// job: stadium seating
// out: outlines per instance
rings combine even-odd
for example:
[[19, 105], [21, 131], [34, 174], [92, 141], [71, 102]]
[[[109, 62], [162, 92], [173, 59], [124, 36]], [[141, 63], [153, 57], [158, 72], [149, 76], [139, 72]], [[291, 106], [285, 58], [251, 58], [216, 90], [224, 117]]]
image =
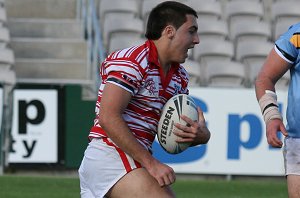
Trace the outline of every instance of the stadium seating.
[[213, 0], [187, 0], [186, 4], [194, 8], [197, 13], [199, 18], [202, 19], [221, 19], [223, 16], [222, 6], [221, 2]]
[[4, 68], [8, 70], [8, 69], [12, 69], [12, 67], [15, 63], [15, 59], [13, 50], [12, 50], [9, 48], [3, 47], [5, 48], [0, 48], [0, 68]]
[[1, 6], [0, 7], [0, 24], [2, 25], [6, 23], [7, 21], [7, 15], [5, 7]]
[[274, 46], [274, 44], [268, 41], [252, 41], [245, 40], [243, 41], [238, 42], [236, 49], [236, 60], [243, 63], [245, 66], [246, 77], [245, 86], [250, 87], [252, 87], [259, 71], [263, 64], [267, 56], [271, 50]]
[[141, 11], [141, 17], [144, 22], [144, 24], [146, 24], [148, 17], [149, 14], [152, 9], [153, 8], [158, 4], [164, 1], [165, 0], [142, 0]]
[[[299, 1], [293, 0], [288, 1], [293, 3], [288, 3], [284, 0], [176, 0], [188, 4], [196, 10], [199, 16], [197, 20], [199, 26], [198, 31], [200, 43], [188, 52], [189, 58], [187, 62], [191, 65], [197, 62], [201, 72], [201, 77], [195, 81], [199, 86], [204, 86], [204, 78], [207, 66], [212, 61], [218, 60], [230, 62], [235, 61], [245, 65], [246, 82], [253, 83], [256, 74], [266, 56], [267, 50], [279, 36], [293, 23], [300, 21], [300, 14], [298, 8]], [[102, 33], [102, 39], [107, 53], [141, 43], [145, 40], [144, 35], [146, 23], [150, 10], [159, 3], [165, 0], [98, 0], [96, 4]], [[17, 54], [17, 59], [22, 62], [22, 65], [30, 65], [24, 58], [25, 52], [20, 56], [20, 49], [24, 48], [27, 44], [23, 42], [19, 43], [20, 31], [28, 38], [31, 34], [35, 37], [40, 37], [53, 36], [44, 31], [44, 27], [36, 22], [30, 24], [31, 30], [25, 27], [28, 21], [25, 23], [17, 17], [13, 17], [9, 24], [12, 36], [17, 37], [11, 45], [21, 47], [18, 49], [14, 49]], [[8, 37], [5, 28], [0, 28], [0, 42], [5, 44]], [[6, 22], [6, 11], [2, 12], [0, 5], [0, 21]], [[188, 69], [193, 78], [199, 74], [192, 69]], [[268, 43], [263, 47], [258, 45], [258, 40], [262, 43]], [[11, 12], [10, 14], [15, 16], [19, 13]], [[256, 45], [256, 50], [252, 50], [252, 45]], [[81, 35], [74, 35], [73, 38], [77, 38]], [[32, 63], [29, 67], [33, 67], [36, 63]], [[53, 37], [60, 38], [62, 34]], [[253, 86], [246, 83], [243, 84], [247, 86]], [[249, 40], [254, 42], [246, 44]], [[49, 64], [54, 60], [49, 60]], [[20, 68], [16, 67], [19, 72]], [[38, 14], [34, 13], [34, 17]], [[83, 75], [87, 75], [85, 71]]]
[[103, 30], [103, 42], [106, 48], [112, 37], [116, 37], [119, 35], [124, 35], [124, 34], [143, 37], [142, 36], [144, 32], [144, 30], [143, 22], [140, 18], [129, 16], [122, 16], [122, 18], [119, 18], [119, 15], [113, 15], [109, 16], [104, 19]]
[[230, 27], [232, 23], [232, 22], [238, 20], [244, 19], [251, 20], [263, 20], [264, 16], [264, 8], [262, 3], [261, 2], [253, 1], [228, 1], [225, 5], [224, 11], [225, 13], [225, 17], [228, 21]]
[[193, 52], [193, 59], [202, 62], [206, 62], [212, 60], [229, 60], [233, 59], [234, 55], [234, 46], [232, 42], [228, 40], [216, 39], [206, 39], [208, 40], [204, 40], [200, 41], [200, 44], [195, 46]]
[[140, 15], [140, 9], [139, 4], [137, 0], [101, 0], [99, 4], [99, 14], [98, 12], [99, 17], [101, 20], [105, 19], [105, 17], [109, 15], [113, 15], [116, 13], [121, 13], [136, 17]]
[[200, 40], [212, 39], [221, 39], [225, 40], [228, 39], [229, 33], [227, 21], [223, 20], [209, 19], [198, 18], [197, 21], [199, 27], [198, 29], [198, 33], [200, 37]]
[[237, 48], [235, 56], [236, 60], [240, 61], [244, 61], [248, 58], [252, 58], [261, 57], [266, 58], [266, 57], [274, 46], [275, 45], [271, 42], [267, 41], [262, 41], [256, 40], [258, 41], [248, 40], [244, 40], [239, 42], [238, 41]]
[[189, 74], [190, 79], [189, 86], [199, 86], [203, 85], [204, 81], [203, 83], [201, 67], [199, 63], [199, 62], [191, 60], [192, 59], [187, 59], [183, 64], [183, 65]]
[[4, 86], [4, 88], [7, 84], [9, 87], [13, 87], [15, 85], [16, 81], [16, 77], [15, 72], [13, 69], [13, 67], [15, 63], [15, 59], [13, 50], [10, 47], [10, 43], [11, 41], [9, 28], [7, 26], [7, 15], [6, 11], [5, 2], [4, 0], [0, 0], [0, 84]]
[[0, 7], [5, 7], [5, 0], [0, 0]]
[[7, 85], [14, 86], [16, 82], [16, 76], [14, 71], [10, 69], [4, 68], [0, 66], [0, 84], [3, 85]]
[[271, 11], [271, 15], [273, 22], [280, 21], [280, 20], [289, 19], [293, 18], [299, 21], [300, 21], [300, 14], [299, 9], [300, 5], [300, 1], [296, 0], [292, 1], [288, 1], [288, 3], [285, 1], [277, 1], [272, 4]]
[[200, 41], [200, 44], [195, 46], [193, 50], [193, 60], [197, 61], [201, 64], [200, 65], [202, 73], [202, 78], [205, 83], [202, 85], [206, 85], [208, 80], [207, 73], [207, 69], [209, 66], [210, 62], [220, 61], [218, 62], [227, 61], [231, 61], [234, 57], [234, 46], [232, 42], [227, 40], [219, 39], [206, 39], [208, 40], [204, 40]]
[[243, 64], [239, 62], [229, 61], [212, 61], [208, 63], [207, 64], [207, 71], [206, 76], [207, 74], [208, 80], [207, 85], [210, 87], [225, 87], [236, 88], [240, 88], [244, 87], [245, 75], [244, 65]]
[[273, 31], [272, 38], [274, 41], [279, 38], [279, 36], [283, 33], [287, 31], [290, 26], [296, 23], [299, 23], [300, 21], [300, 19], [292, 18], [284, 18], [286, 19], [282, 19], [278, 21], [275, 21], [273, 27]]
[[8, 47], [7, 46], [7, 45], [10, 41], [10, 33], [7, 27], [5, 26], [0, 26], [0, 48]]
[[278, 0], [273, 2], [270, 8], [271, 21], [273, 29], [272, 30], [273, 32], [272, 39], [275, 40], [293, 24], [299, 22], [300, 22], [300, 14], [299, 9], [300, 5], [300, 1], [294, 0], [289, 0], [288, 3], [286, 1]]
[[[189, 50], [189, 62], [193, 61], [198, 62], [202, 72], [202, 77], [207, 67], [206, 63], [215, 60], [237, 61], [245, 65], [246, 81], [253, 82], [258, 70], [261, 66], [269, 49], [275, 39], [280, 34], [287, 29], [291, 22], [290, 18], [278, 20], [283, 22], [273, 22], [274, 13], [272, 11], [275, 3], [282, 1], [277, 0], [197, 0], [177, 0], [189, 5], [195, 9], [199, 16], [197, 20], [199, 28], [198, 32], [200, 39], [200, 45], [196, 45], [194, 49]], [[149, 13], [152, 8], [165, 0], [136, 0], [140, 6], [140, 11], [133, 10], [113, 11], [114, 15], [120, 15], [114, 19], [129, 17], [124, 15], [129, 13], [139, 19], [143, 20], [143, 29], [136, 30], [137, 35], [124, 35], [119, 37], [131, 38], [138, 39], [134, 41], [125, 41], [117, 36], [112, 39], [106, 37], [107, 31], [103, 28], [104, 33], [103, 36], [107, 42], [107, 51], [110, 52], [122, 48], [131, 44], [139, 43], [143, 39], [143, 35]], [[252, 44], [257, 44], [256, 51], [252, 51]], [[244, 48], [249, 39], [253, 43]], [[110, 29], [115, 24], [109, 22]], [[264, 47], [258, 45], [259, 40]], [[249, 84], [245, 83], [246, 86], [253, 86]], [[191, 74], [194, 75], [193, 71], [190, 70]], [[137, 23], [140, 28], [140, 22]], [[202, 82], [201, 86], [205, 85]]]
[[241, 40], [264, 41], [272, 40], [271, 39], [272, 35], [271, 34], [271, 27], [269, 23], [264, 21], [248, 20], [244, 19], [244, 20], [233, 21], [230, 28], [230, 39], [236, 43]]
[[275, 85], [275, 88], [281, 90], [287, 90], [289, 85], [290, 79], [290, 73], [288, 70], [277, 82]]
[[76, 18], [76, 1], [57, 1], [54, 5], [52, 0], [37, 1], [33, 0], [29, 2], [35, 2], [34, 8], [26, 1], [10, 0], [5, 2], [8, 18], [7, 22], [11, 35], [11, 40], [9, 45], [13, 50], [15, 57], [15, 63], [13, 68], [16, 73], [18, 83], [36, 83], [63, 84], [76, 83], [81, 85], [94, 87], [95, 75], [91, 70], [87, 56], [89, 47], [88, 44], [84, 38], [82, 21]]
[[108, 53], [110, 53], [117, 50], [122, 49], [123, 49], [134, 46], [142, 44], [145, 42], [145, 39], [137, 35], [128, 35], [124, 34], [126, 35], [119, 35], [111, 38], [109, 43], [108, 46]]

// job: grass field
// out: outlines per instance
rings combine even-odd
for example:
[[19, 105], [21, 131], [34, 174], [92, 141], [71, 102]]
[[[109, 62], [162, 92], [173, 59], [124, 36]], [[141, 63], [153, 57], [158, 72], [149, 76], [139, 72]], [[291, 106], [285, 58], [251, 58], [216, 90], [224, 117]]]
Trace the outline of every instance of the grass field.
[[[287, 192], [286, 185], [284, 180], [276, 181], [278, 180], [261, 180], [263, 179], [255, 180], [234, 180], [230, 181], [222, 180], [211, 180], [213, 179], [205, 180], [188, 180], [178, 179], [173, 188], [178, 198], [202, 198], [200, 197], [209, 198], [287, 198]], [[78, 178], [72, 178], [41, 176], [36, 177], [24, 176], [0, 176], [0, 197], [3, 198], [79, 198], [79, 182]]]

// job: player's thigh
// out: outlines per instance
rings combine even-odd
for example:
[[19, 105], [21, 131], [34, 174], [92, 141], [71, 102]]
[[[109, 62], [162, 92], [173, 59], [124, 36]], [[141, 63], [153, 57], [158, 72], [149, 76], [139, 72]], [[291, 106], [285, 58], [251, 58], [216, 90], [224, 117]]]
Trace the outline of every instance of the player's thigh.
[[283, 151], [284, 156], [285, 170], [286, 171], [288, 188], [289, 198], [299, 198], [300, 196], [300, 163], [299, 165], [300, 159], [300, 138], [285, 137], [285, 143]]
[[113, 198], [120, 198], [118, 197], [127, 198], [137, 197], [150, 198], [158, 198], [156, 197], [170, 198], [175, 197], [175, 196], [170, 187], [171, 186], [161, 187], [160, 187], [157, 181], [143, 168], [137, 168], [139, 169], [135, 169], [127, 174], [114, 185], [107, 195], [108, 197]]
[[287, 180], [288, 190], [289, 198], [299, 198], [300, 196], [300, 175], [289, 175], [287, 176]]

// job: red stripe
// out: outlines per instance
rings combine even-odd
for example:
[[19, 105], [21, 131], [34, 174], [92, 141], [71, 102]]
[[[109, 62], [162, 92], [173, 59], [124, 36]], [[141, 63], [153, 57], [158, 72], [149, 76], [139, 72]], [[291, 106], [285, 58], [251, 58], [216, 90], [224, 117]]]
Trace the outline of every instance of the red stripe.
[[[151, 134], [147, 133], [146, 132], [133, 129], [132, 128], [132, 132], [134, 132], [138, 137], [142, 137], [147, 139], [152, 142], [154, 141], [155, 138], [156, 137]], [[91, 129], [91, 131], [98, 134], [103, 137], [108, 137], [106, 133], [102, 128], [95, 126], [94, 125]]]
[[147, 133], [146, 133], [142, 131], [140, 131], [134, 130], [134, 132], [138, 137], [142, 137], [150, 141], [151, 142], [153, 142], [155, 138], [156, 137], [151, 134]]
[[143, 115], [143, 117], [150, 117], [155, 119], [159, 119], [159, 116], [157, 112], [161, 109], [156, 108], [153, 108], [153, 111], [149, 111], [146, 106], [142, 107], [143, 106], [137, 106], [137, 104], [129, 103], [128, 105], [128, 109], [129, 109], [135, 112], [139, 113]]
[[93, 126], [90, 131], [93, 132], [97, 133], [102, 136], [107, 137], [108, 137], [106, 133], [102, 128], [95, 126]]
[[141, 164], [134, 160], [135, 164], [137, 168], [141, 168], [142, 167]]
[[126, 170], [126, 172], [128, 172], [132, 171], [132, 169], [126, 155], [120, 148], [116, 146], [111, 142], [109, 142], [107, 138], [102, 138], [105, 143], [110, 146], [112, 146], [116, 149], [119, 154], [124, 166]]
[[134, 46], [133, 46], [129, 48], [124, 55], [124, 57], [128, 57], [130, 52], [131, 53], [134, 51], [136, 51], [132, 49], [136, 47]]

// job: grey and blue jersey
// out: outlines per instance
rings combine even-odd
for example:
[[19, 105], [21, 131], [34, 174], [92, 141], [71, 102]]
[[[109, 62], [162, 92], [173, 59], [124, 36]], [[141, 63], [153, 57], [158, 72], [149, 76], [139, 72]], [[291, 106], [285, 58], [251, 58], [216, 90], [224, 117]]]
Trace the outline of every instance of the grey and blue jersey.
[[287, 120], [287, 129], [289, 136], [294, 137], [300, 138], [300, 22], [291, 26], [288, 31], [283, 34], [279, 38], [275, 43], [275, 49], [279, 56], [280, 56], [292, 65], [290, 72], [291, 79], [289, 87], [288, 96], [288, 103], [286, 116]]

